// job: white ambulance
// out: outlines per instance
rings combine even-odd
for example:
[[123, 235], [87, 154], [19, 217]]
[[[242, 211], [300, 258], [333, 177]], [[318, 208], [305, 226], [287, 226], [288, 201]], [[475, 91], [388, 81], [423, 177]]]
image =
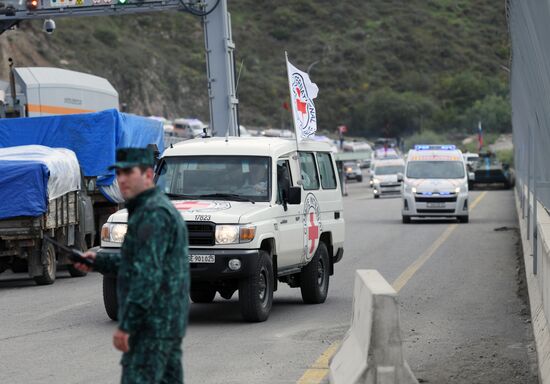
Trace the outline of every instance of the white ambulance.
[[[242, 316], [249, 321], [265, 321], [271, 309], [273, 294], [280, 281], [300, 289], [304, 303], [323, 303], [327, 297], [330, 275], [334, 274], [334, 264], [342, 260], [344, 241], [344, 220], [341, 188], [330, 146], [319, 142], [302, 142], [298, 152], [296, 141], [290, 139], [229, 137], [196, 139], [178, 143], [166, 150], [158, 167], [157, 186], [169, 196], [186, 221], [189, 236], [191, 276], [191, 299], [196, 303], [212, 302], [217, 292], [223, 299], [230, 299], [237, 290]], [[120, 247], [126, 230], [127, 212], [123, 210], [111, 215], [102, 232], [102, 251], [110, 252]], [[107, 312], [113, 319], [116, 315], [116, 299], [114, 278], [107, 276], [104, 281], [104, 295]]]
[[460, 150], [453, 145], [416, 145], [408, 154], [404, 175], [399, 175], [399, 179], [403, 181], [402, 192], [403, 199], [402, 216], [403, 223], [410, 223], [412, 217], [455, 217], [461, 222], [465, 223], [469, 221], [468, 210], [468, 174], [465, 161]]

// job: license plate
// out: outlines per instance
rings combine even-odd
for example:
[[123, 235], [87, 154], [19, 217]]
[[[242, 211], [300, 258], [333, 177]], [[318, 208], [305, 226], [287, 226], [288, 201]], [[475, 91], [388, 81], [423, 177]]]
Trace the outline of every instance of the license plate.
[[427, 207], [430, 208], [443, 208], [445, 207], [445, 203], [441, 203], [437, 202], [438, 203], [427, 203]]
[[215, 255], [190, 255], [190, 263], [215, 263]]

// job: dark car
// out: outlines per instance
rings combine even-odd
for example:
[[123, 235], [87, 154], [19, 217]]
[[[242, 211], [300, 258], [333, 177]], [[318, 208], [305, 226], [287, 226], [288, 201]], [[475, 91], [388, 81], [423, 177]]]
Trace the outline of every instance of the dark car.
[[512, 188], [515, 184], [515, 177], [513, 169], [510, 168], [509, 164], [502, 163], [491, 153], [484, 153], [479, 155], [479, 160], [474, 164], [473, 169], [475, 175], [474, 180], [470, 181], [470, 189], [480, 184], [502, 184], [507, 189]]
[[344, 165], [344, 170], [346, 178], [346, 180], [355, 180], [362, 183], [363, 179], [362, 171], [361, 169], [357, 162], [345, 162]]

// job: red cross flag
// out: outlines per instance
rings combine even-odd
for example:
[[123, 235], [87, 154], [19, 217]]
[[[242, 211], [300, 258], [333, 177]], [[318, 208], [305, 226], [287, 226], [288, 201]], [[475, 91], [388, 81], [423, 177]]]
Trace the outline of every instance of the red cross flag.
[[292, 109], [297, 140], [301, 141], [314, 135], [317, 130], [317, 117], [315, 107], [313, 101], [317, 96], [318, 92], [318, 88], [316, 84], [311, 81], [308, 74], [299, 70], [290, 63], [287, 57], [287, 69], [288, 75]]

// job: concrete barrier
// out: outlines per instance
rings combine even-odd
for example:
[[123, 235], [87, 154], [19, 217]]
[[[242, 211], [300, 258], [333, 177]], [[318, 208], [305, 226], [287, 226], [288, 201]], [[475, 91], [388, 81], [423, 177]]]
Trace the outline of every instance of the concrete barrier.
[[330, 362], [329, 381], [334, 384], [414, 384], [418, 383], [403, 356], [403, 351], [399, 321], [399, 309], [396, 291], [392, 287], [376, 270], [357, 270], [355, 279], [352, 324], [341, 346]]
[[[520, 227], [526, 278], [528, 287], [531, 315], [537, 355], [539, 383], [544, 384], [550, 384], [550, 324], [548, 320], [550, 316], [550, 215], [540, 203], [535, 204], [531, 193], [528, 206], [526, 198], [522, 203], [520, 196], [516, 190], [516, 206]], [[534, 223], [533, 209], [537, 208], [537, 222]], [[537, 237], [533, 236], [533, 225], [537, 225]], [[534, 260], [534, 250], [536, 246], [538, 259]], [[529, 195], [529, 190], [524, 188], [525, 197]], [[534, 266], [535, 261], [537, 265], [537, 272], [535, 275]]]

